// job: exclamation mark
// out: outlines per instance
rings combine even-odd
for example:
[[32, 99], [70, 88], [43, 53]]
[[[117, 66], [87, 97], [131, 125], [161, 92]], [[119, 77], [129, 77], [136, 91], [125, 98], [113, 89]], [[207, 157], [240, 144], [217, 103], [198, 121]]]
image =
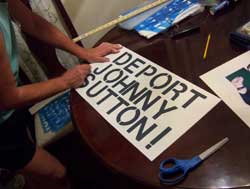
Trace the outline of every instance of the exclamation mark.
[[149, 149], [160, 140], [169, 132], [173, 129], [169, 127], [168, 127], [164, 130], [152, 140], [151, 141], [150, 143], [145, 146], [147, 150], [148, 149]]

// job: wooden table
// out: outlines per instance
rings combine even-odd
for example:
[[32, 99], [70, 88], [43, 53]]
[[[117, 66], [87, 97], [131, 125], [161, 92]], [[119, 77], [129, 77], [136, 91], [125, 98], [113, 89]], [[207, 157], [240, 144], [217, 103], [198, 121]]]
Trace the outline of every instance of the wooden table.
[[[74, 122], [84, 141], [93, 151], [109, 168], [125, 175], [152, 188], [163, 187], [160, 183], [158, 177], [160, 161], [169, 157], [189, 158], [206, 149], [226, 136], [231, 140], [219, 151], [209, 158], [200, 166], [191, 172], [187, 179], [186, 179], [176, 187], [193, 188], [233, 188], [246, 186], [250, 186], [250, 130], [222, 101], [189, 130], [189, 131], [166, 150], [155, 160], [151, 162], [131, 144], [123, 137], [86, 102], [74, 91], [72, 91], [71, 98], [71, 105], [73, 118]], [[180, 24], [183, 28], [193, 25], [201, 25], [201, 31], [191, 35], [174, 40], [169, 37], [168, 33], [162, 34], [152, 39], [147, 40], [130, 31], [126, 31], [116, 28], [110, 31], [101, 41], [107, 41], [121, 44], [182, 77], [200, 87], [212, 93], [213, 93], [199, 78], [199, 76], [244, 52], [243, 50], [229, 43], [229, 33], [250, 19], [250, 1], [246, 0], [241, 0], [237, 5], [226, 10], [213, 17], [206, 12], [192, 18]], [[203, 61], [202, 56], [207, 37], [210, 32], [212, 35], [210, 46], [208, 51], [207, 60]]]

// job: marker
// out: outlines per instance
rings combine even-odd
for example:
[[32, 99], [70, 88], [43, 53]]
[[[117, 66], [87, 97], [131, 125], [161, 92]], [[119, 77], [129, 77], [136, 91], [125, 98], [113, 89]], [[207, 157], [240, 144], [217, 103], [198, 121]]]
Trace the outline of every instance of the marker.
[[211, 15], [215, 15], [215, 13], [229, 5], [231, 3], [227, 0], [223, 0], [225, 1], [222, 1], [216, 5], [212, 7], [211, 7], [209, 11]]
[[207, 53], [210, 41], [211, 37], [211, 32], [208, 36], [205, 48], [203, 56], [204, 61], [205, 60], [207, 56]]
[[196, 32], [200, 30], [200, 27], [198, 26], [193, 26], [195, 27], [191, 27], [180, 31], [175, 32], [171, 34], [171, 38], [176, 38], [189, 34]]

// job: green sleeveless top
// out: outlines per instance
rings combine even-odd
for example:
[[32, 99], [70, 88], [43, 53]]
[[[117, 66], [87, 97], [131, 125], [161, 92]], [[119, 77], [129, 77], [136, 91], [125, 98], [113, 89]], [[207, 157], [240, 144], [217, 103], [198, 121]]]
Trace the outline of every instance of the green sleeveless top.
[[[17, 82], [18, 78], [18, 69], [19, 71], [18, 62], [18, 54], [16, 40], [14, 31], [9, 14], [8, 9], [8, 4], [6, 1], [0, 0], [0, 31], [3, 36], [4, 40], [5, 46], [11, 67], [11, 69], [16, 79]], [[15, 110], [10, 110], [8, 111], [0, 111], [0, 124], [2, 123], [9, 118], [14, 111]], [[1, 73], [0, 75], [1, 78]]]

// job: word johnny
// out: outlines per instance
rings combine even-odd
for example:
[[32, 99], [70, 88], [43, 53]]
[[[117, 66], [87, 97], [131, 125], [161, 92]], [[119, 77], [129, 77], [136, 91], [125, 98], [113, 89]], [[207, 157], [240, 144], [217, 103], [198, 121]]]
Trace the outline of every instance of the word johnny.
[[123, 47], [120, 53], [109, 55], [110, 63], [100, 63], [92, 64], [92, 72], [88, 76], [82, 88], [77, 89], [77, 92], [91, 105], [119, 132], [148, 158], [152, 161], [161, 153], [189, 129], [193, 125], [219, 102], [219, 99], [200, 88], [148, 60], [126, 48]]

